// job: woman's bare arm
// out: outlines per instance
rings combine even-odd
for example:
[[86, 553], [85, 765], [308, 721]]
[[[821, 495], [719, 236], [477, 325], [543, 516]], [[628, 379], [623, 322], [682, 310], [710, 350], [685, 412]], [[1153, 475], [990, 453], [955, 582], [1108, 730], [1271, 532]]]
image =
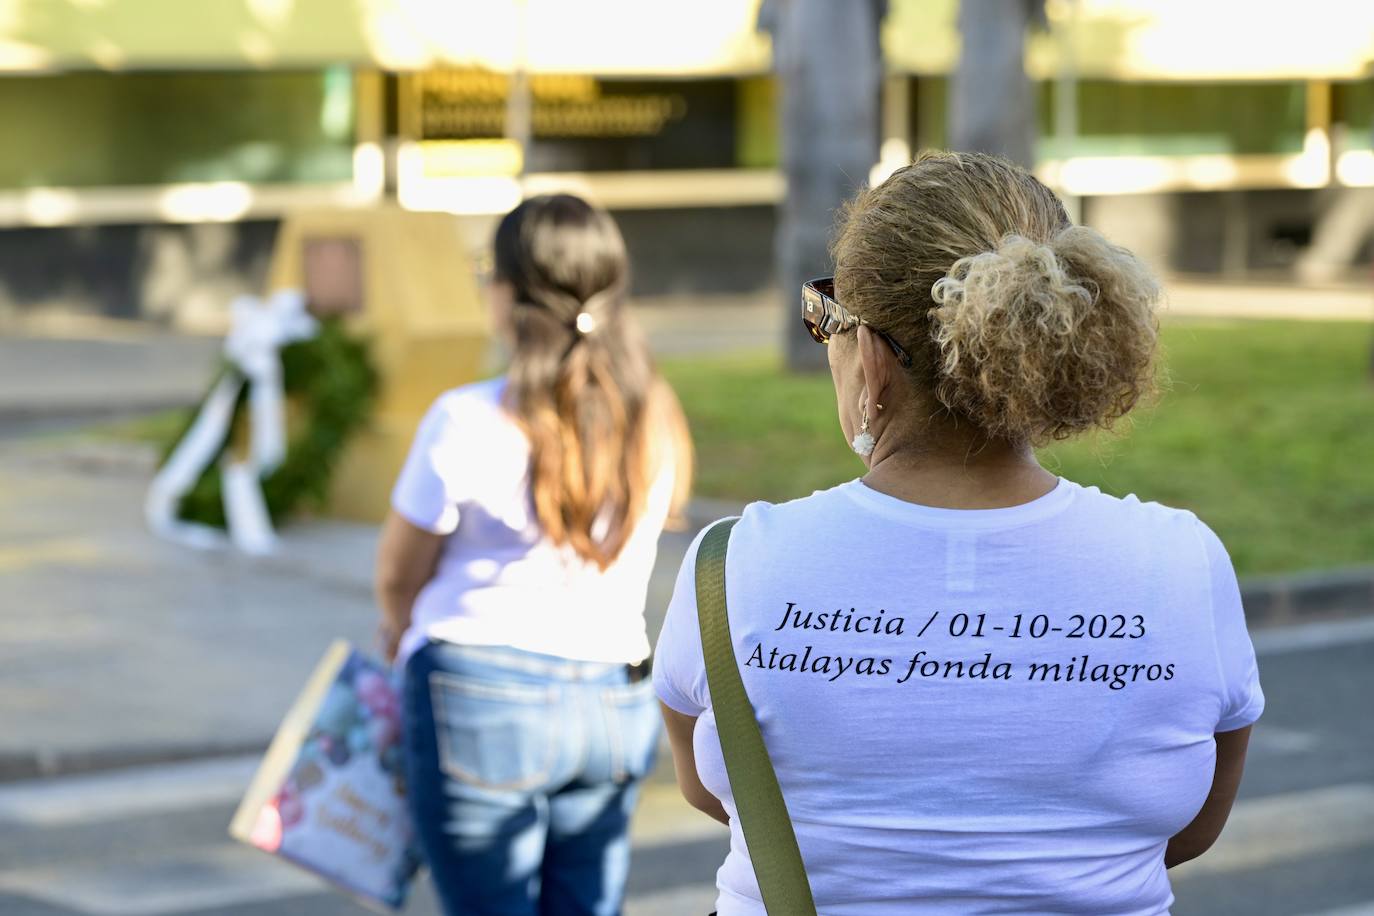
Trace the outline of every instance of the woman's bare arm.
[[693, 732], [697, 718], [679, 712], [660, 703], [673, 756], [677, 781], [682, 794], [689, 804], [721, 823], [728, 824], [729, 818], [720, 801], [703, 786], [698, 775], [695, 762], [693, 744]]
[[1247, 726], [1241, 729], [1216, 734], [1216, 763], [1211, 790], [1201, 809], [1191, 822], [1168, 842], [1165, 854], [1165, 864], [1167, 869], [1200, 856], [1210, 848], [1219, 836], [1228, 818], [1241, 781], [1251, 728]]
[[425, 584], [432, 578], [444, 537], [420, 529], [392, 510], [384, 521], [378, 549], [375, 574], [375, 593], [382, 617], [379, 627], [380, 648], [388, 660], [394, 658], [401, 636], [409, 625], [414, 601]]

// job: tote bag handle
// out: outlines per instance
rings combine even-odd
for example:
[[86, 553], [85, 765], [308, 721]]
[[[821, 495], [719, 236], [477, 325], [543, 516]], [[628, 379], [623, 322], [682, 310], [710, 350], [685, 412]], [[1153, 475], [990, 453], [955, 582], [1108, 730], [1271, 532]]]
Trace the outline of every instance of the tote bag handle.
[[726, 600], [725, 563], [731, 530], [738, 519], [725, 519], [708, 530], [699, 547], [695, 566], [696, 592], [701, 641], [710, 695], [731, 791], [766, 912], [786, 916], [814, 916], [816, 909], [792, 824], [756, 718], [742, 682], [732, 645]]

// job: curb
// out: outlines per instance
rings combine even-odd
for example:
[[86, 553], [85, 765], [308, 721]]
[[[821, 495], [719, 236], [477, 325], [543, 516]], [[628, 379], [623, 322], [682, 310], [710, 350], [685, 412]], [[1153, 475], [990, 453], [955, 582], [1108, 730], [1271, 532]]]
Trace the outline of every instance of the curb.
[[[134, 746], [78, 751], [37, 751], [30, 753], [0, 753], [0, 785], [40, 779], [97, 774], [141, 767], [244, 756], [263, 757], [274, 735], [268, 735], [259, 740], [248, 740], [219, 744], [193, 745]], [[650, 783], [677, 784], [666, 733], [661, 733], [656, 764], [645, 780]]]
[[1374, 615], [1374, 566], [1360, 566], [1301, 573], [1244, 577], [1240, 582], [1241, 597], [1248, 623], [1255, 627], [1272, 627], [1323, 620], [1338, 619]]
[[116, 403], [104, 402], [54, 402], [45, 404], [23, 403], [0, 403], [0, 422], [13, 423], [23, 422], [82, 423], [94, 423], [134, 418], [169, 410], [193, 408], [197, 402], [183, 397], [155, 397], [143, 399], [133, 399]]
[[27, 752], [0, 753], [0, 784], [34, 779], [85, 774], [160, 764], [264, 753], [270, 740], [270, 736], [260, 741], [246, 740], [219, 744], [122, 746], [70, 751], [43, 749]]

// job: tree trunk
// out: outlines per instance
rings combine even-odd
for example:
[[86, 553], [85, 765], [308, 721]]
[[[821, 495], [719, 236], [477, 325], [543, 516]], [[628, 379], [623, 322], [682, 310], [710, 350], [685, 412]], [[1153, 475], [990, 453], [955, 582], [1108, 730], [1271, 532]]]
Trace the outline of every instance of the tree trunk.
[[760, 14], [761, 24], [773, 31], [774, 58], [781, 92], [781, 155], [787, 190], [778, 211], [776, 262], [785, 313], [785, 358], [789, 370], [817, 370], [826, 366], [825, 351], [812, 340], [800, 320], [800, 286], [805, 280], [832, 273], [828, 244], [837, 208], [867, 181], [869, 171], [878, 158], [880, 88], [882, 72], [879, 26], [885, 3], [880, 0], [768, 0]]
[[949, 141], [951, 149], [995, 153], [1028, 167], [1034, 165], [1035, 111], [1031, 87], [1024, 66], [1025, 34], [1030, 23], [1041, 21], [1044, 0], [961, 0], [958, 21], [962, 44], [959, 60], [949, 88]]

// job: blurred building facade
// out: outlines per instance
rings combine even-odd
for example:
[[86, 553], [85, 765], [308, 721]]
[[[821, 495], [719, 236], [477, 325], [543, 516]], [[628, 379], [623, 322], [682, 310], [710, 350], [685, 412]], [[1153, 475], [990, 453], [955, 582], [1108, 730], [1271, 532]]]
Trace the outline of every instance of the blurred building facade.
[[[465, 214], [478, 249], [495, 217], [530, 192], [570, 188], [615, 210], [633, 251], [639, 293], [749, 291], [770, 285], [774, 206], [783, 194], [769, 38], [757, 29], [758, 0], [705, 0], [684, 4], [624, 0], [444, 2], [440, 0], [207, 0], [14, 0], [0, 12], [0, 314], [51, 306], [115, 315], [212, 322], [235, 292], [259, 288], [279, 219], [296, 208], [375, 206], [383, 201]], [[1027, 68], [1038, 101], [1038, 171], [1092, 222], [1168, 270], [1247, 276], [1343, 276], [1367, 261], [1374, 181], [1374, 5], [1358, 0], [1211, 0], [1049, 0], [1050, 30], [1028, 37]], [[948, 75], [958, 54], [955, 0], [892, 0], [885, 28], [880, 174], [946, 137]]]

